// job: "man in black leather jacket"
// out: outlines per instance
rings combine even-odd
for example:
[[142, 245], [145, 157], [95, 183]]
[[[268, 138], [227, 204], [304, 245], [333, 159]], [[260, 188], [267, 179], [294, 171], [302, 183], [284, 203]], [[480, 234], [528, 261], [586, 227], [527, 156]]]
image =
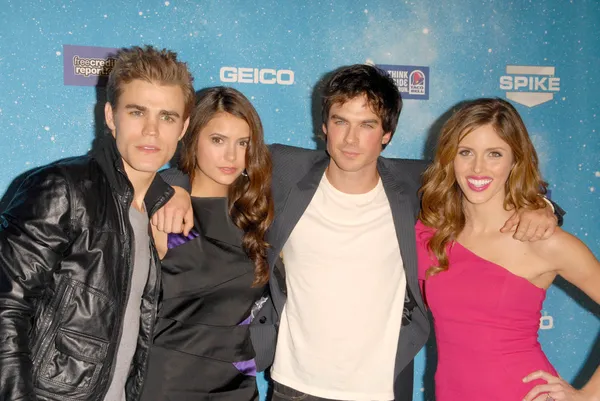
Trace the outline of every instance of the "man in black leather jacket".
[[172, 196], [173, 190], [155, 172], [174, 155], [178, 140], [185, 134], [194, 102], [192, 79], [185, 63], [178, 61], [175, 53], [146, 46], [121, 50], [109, 79], [105, 115], [110, 133], [99, 139], [96, 147], [89, 155], [62, 160], [36, 170], [23, 183], [0, 219], [0, 400], [137, 400], [145, 377], [147, 355], [155, 318], [159, 288], [158, 259], [148, 232], [148, 218]]

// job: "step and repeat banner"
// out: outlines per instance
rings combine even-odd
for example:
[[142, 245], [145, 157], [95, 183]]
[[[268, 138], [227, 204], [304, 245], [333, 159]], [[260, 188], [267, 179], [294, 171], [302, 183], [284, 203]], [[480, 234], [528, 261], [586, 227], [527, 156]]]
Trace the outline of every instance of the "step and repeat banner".
[[[452, 2], [379, 0], [277, 1], [217, 1], [149, 0], [129, 1], [47, 0], [3, 0], [0, 12], [0, 152], [2, 159], [0, 186], [3, 194], [15, 179], [36, 166], [89, 151], [96, 131], [102, 129], [103, 85], [114, 61], [109, 56], [116, 48], [147, 44], [174, 49], [191, 67], [197, 88], [227, 84], [240, 90], [252, 101], [263, 120], [267, 141], [312, 148], [321, 147], [319, 107], [315, 87], [325, 74], [340, 66], [357, 63], [373, 63], [390, 72], [406, 101], [396, 134], [384, 153], [387, 157], [430, 158], [433, 139], [452, 106], [469, 98], [496, 96], [509, 99], [521, 113], [538, 151], [545, 179], [550, 183], [551, 197], [567, 210], [564, 228], [579, 237], [600, 258], [600, 117], [600, 3], [596, 0], [539, 0], [535, 1], [465, 0]], [[587, 380], [600, 358], [598, 307], [568, 284], [559, 280], [549, 289], [540, 324], [540, 340], [551, 361], [564, 378], [579, 385]], [[416, 358], [415, 401], [431, 400], [435, 351], [432, 343]], [[260, 377], [261, 391], [265, 395], [265, 381]]]

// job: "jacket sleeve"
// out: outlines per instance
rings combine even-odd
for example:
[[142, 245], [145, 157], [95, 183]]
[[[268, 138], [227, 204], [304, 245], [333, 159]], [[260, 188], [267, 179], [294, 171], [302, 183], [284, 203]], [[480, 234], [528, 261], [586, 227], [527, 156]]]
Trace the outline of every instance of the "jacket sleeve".
[[557, 218], [558, 223], [557, 223], [559, 227], [563, 227], [562, 226], [564, 222], [564, 216], [566, 213], [566, 211], [560, 207], [557, 203], [549, 199], [547, 200], [552, 204], [554, 211], [554, 213]]
[[176, 168], [170, 168], [165, 170], [160, 171], [159, 173], [162, 179], [168, 184], [172, 186], [177, 186], [185, 189], [186, 191], [191, 192], [191, 185], [189, 181], [189, 176], [180, 170]]
[[36, 400], [33, 386], [31, 345], [29, 335], [35, 312], [33, 305], [45, 286], [52, 278], [52, 273], [60, 264], [61, 256], [68, 248], [71, 229], [69, 191], [64, 177], [56, 171], [49, 171], [40, 170], [28, 177], [17, 191], [8, 207], [0, 217], [0, 400]]

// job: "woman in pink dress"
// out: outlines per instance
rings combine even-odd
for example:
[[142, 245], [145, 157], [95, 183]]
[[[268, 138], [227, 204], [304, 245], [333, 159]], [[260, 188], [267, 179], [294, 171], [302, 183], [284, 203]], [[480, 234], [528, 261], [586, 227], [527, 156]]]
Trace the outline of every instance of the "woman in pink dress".
[[422, 206], [417, 227], [420, 278], [426, 300], [433, 314], [438, 350], [438, 365], [435, 380], [437, 401], [600, 400], [600, 368], [582, 390], [576, 390], [559, 376], [544, 354], [537, 339], [541, 309], [546, 291], [558, 274], [581, 289], [596, 302], [600, 302], [600, 264], [589, 249], [573, 235], [559, 229], [549, 239], [533, 242], [523, 242], [513, 239], [511, 233], [501, 233], [500, 229], [516, 208], [547, 208], [544, 198], [539, 196], [540, 188], [546, 189], [538, 168], [538, 159], [523, 122], [515, 109], [507, 102], [500, 99], [480, 99], [467, 104], [457, 111], [443, 127], [434, 161], [425, 174], [422, 189]]

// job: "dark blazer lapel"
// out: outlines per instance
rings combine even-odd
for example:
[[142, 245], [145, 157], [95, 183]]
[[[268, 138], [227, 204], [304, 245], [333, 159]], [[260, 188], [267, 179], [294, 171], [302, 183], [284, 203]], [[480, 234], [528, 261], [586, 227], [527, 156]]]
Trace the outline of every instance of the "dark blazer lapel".
[[[284, 264], [278, 262], [280, 253], [285, 243], [289, 238], [292, 231], [306, 210], [316, 191], [324, 173], [329, 163], [329, 157], [324, 151], [322, 157], [312, 164], [308, 171], [301, 180], [291, 187], [284, 201], [281, 209], [277, 208], [277, 200], [275, 200], [276, 206], [275, 219], [268, 233], [268, 239], [271, 246], [268, 252], [268, 260], [270, 268], [270, 277], [269, 284], [271, 288], [271, 295], [273, 304], [278, 315], [281, 316], [285, 302], [286, 293], [285, 270]], [[275, 268], [277, 263], [277, 271]]]
[[[278, 256], [285, 243], [288, 239], [292, 231], [307, 208], [315, 193], [326, 169], [329, 163], [329, 156], [323, 151], [323, 157], [315, 162], [301, 180], [295, 185], [291, 189], [288, 194], [283, 207], [279, 212], [271, 229], [273, 241], [271, 243], [274, 254]], [[274, 263], [274, 259], [271, 263], [271, 270]]]
[[[420, 290], [418, 282], [418, 270], [416, 248], [416, 241], [414, 227], [416, 222], [414, 206], [411, 203], [411, 198], [417, 194], [407, 193], [409, 189], [403, 185], [402, 179], [394, 176], [385, 166], [382, 159], [380, 158], [377, 165], [378, 171], [382, 179], [382, 183], [390, 205], [391, 210], [398, 242], [400, 249], [408, 284], [412, 293], [417, 295]], [[420, 308], [424, 310], [424, 306], [420, 297], [414, 296]]]

